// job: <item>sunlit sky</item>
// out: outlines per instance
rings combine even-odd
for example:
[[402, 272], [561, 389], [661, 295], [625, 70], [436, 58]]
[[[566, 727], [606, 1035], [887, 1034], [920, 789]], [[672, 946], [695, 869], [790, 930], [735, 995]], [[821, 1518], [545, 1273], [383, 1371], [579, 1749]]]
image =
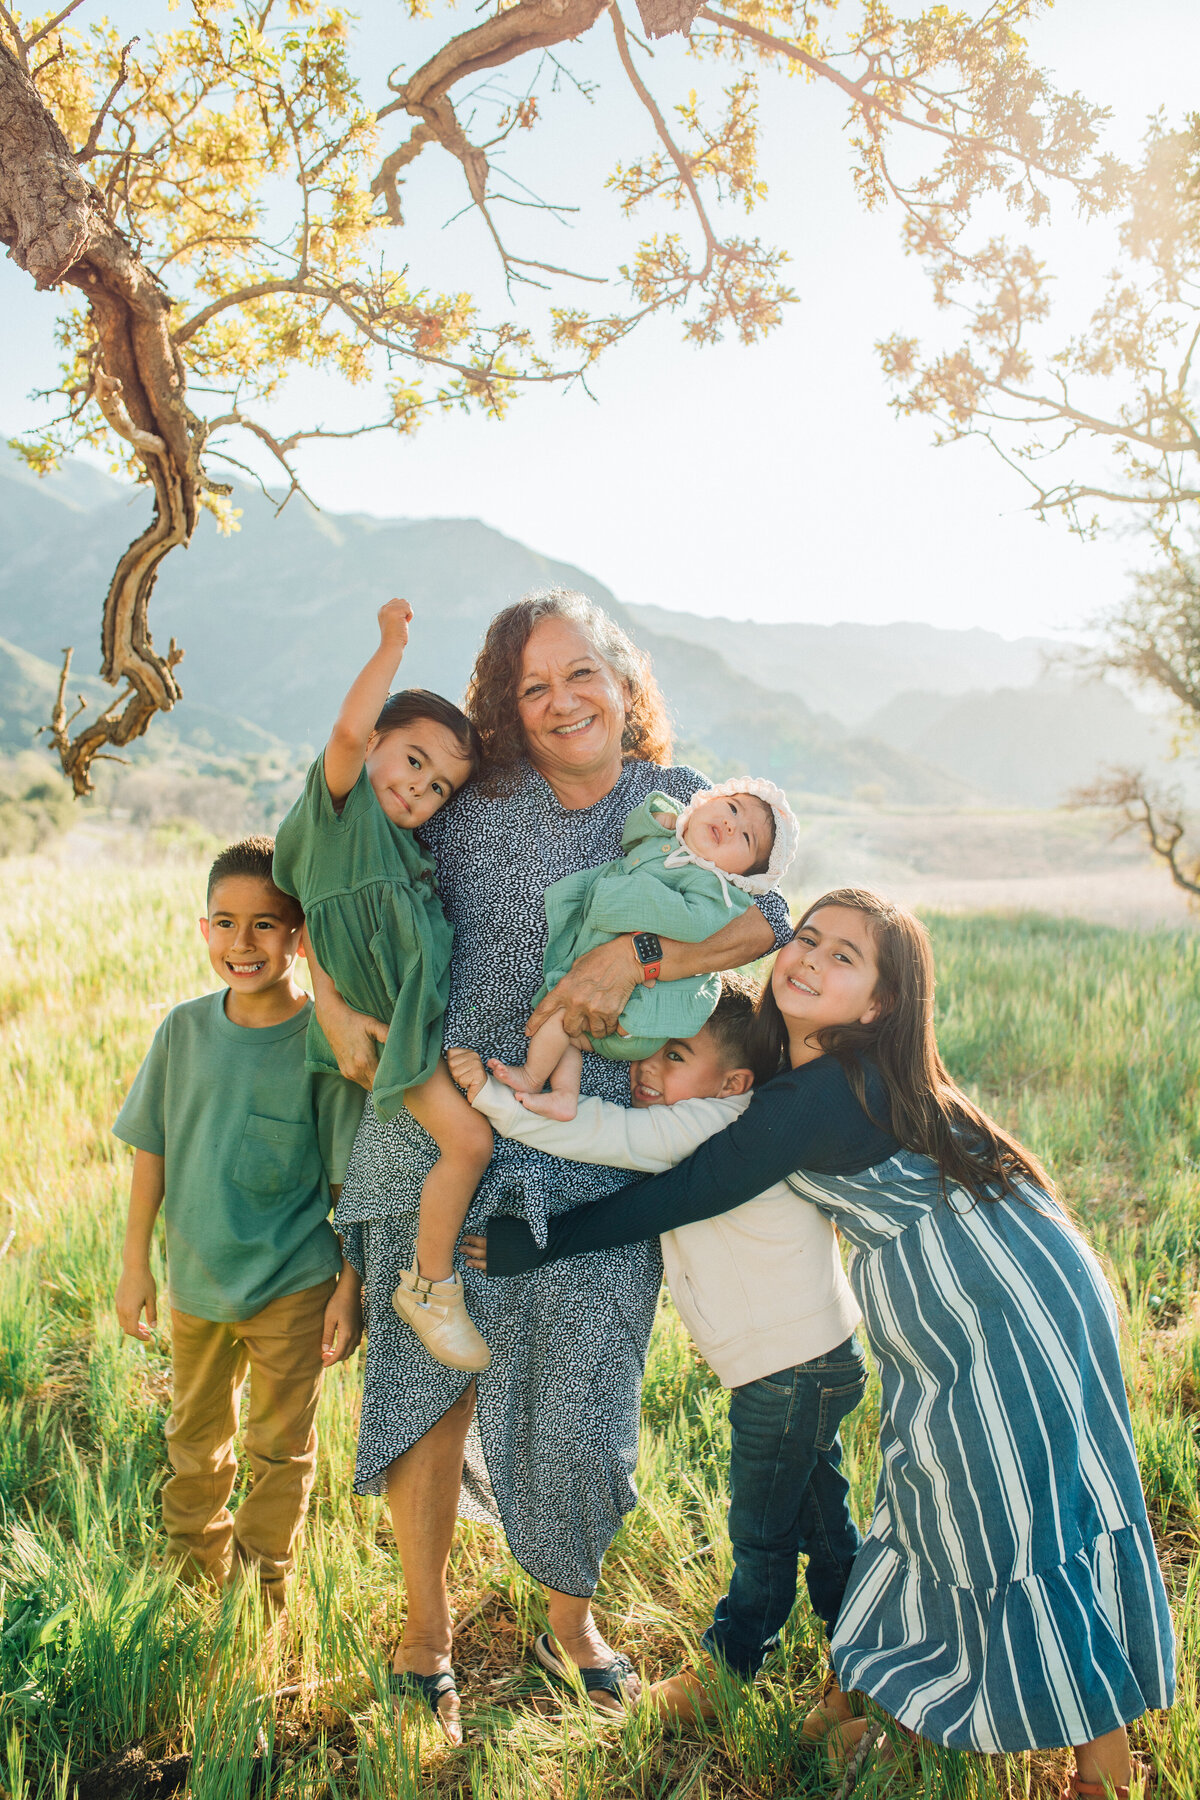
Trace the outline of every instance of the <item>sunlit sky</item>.
[[[889, 332], [943, 332], [920, 267], [902, 254], [895, 213], [865, 214], [852, 194], [842, 106], [825, 86], [764, 79], [762, 160], [771, 195], [749, 222], [749, 233], [787, 246], [799, 302], [765, 345], [697, 350], [684, 345], [678, 323], [656, 320], [601, 363], [584, 391], [532, 390], [501, 425], [470, 417], [435, 418], [402, 442], [378, 436], [306, 451], [301, 466], [307, 487], [321, 507], [389, 516], [474, 516], [545, 553], [577, 563], [607, 583], [624, 601], [766, 620], [922, 620], [946, 626], [980, 625], [1009, 635], [1069, 631], [1119, 597], [1147, 550], [1128, 534], [1089, 544], [1027, 515], [1025, 486], [980, 442], [935, 451], [928, 421], [895, 418], [873, 345]], [[1128, 154], [1159, 105], [1176, 120], [1197, 103], [1200, 7], [1190, 0], [1063, 0], [1029, 32], [1034, 53], [1061, 82], [1113, 108], [1112, 147]], [[611, 33], [601, 24], [567, 58], [573, 71], [601, 82], [595, 103], [564, 97], [544, 138], [532, 137], [515, 167], [551, 200], [588, 203], [558, 244], [541, 219], [512, 210], [514, 240], [536, 230], [542, 256], [610, 272], [637, 240], [600, 187], [613, 162], [651, 147], [650, 123], [622, 86]], [[493, 309], [503, 301], [480, 220], [472, 212], [447, 225], [466, 199], [457, 165], [432, 149], [410, 171], [402, 251], [415, 276], [444, 287], [481, 289]], [[14, 434], [44, 415], [28, 391], [54, 379], [54, 297], [35, 295], [28, 276], [0, 261], [5, 354], [0, 372], [0, 429]], [[391, 1], [369, 0], [358, 55], [367, 100], [383, 96], [383, 74], [398, 61], [413, 69], [450, 33], [473, 22], [469, 9], [415, 25]], [[1039, 247], [1061, 276], [1056, 334], [1080, 324], [1112, 256], [1105, 227], [1080, 228], [1066, 204]], [[280, 426], [318, 417], [332, 427], [361, 417], [363, 396], [301, 376], [272, 415]], [[658, 53], [649, 78], [667, 105], [692, 86], [714, 93], [728, 72], [693, 63], [674, 42]], [[131, 31], [180, 22], [159, 5], [120, 0], [105, 10]]]

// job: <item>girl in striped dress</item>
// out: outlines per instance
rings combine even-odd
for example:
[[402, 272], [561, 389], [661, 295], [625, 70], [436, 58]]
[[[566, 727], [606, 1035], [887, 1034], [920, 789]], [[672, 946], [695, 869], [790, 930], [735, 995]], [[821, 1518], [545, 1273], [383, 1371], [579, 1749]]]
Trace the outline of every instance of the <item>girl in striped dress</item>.
[[659, 1233], [737, 1206], [781, 1178], [833, 1218], [851, 1246], [850, 1276], [882, 1378], [881, 1473], [873, 1522], [853, 1569], [831, 1644], [836, 1683], [827, 1707], [844, 1749], [869, 1727], [847, 1718], [846, 1696], [858, 1689], [913, 1733], [954, 1748], [994, 1752], [1074, 1745], [1077, 1763], [1066, 1796], [1128, 1795], [1130, 1768], [1127, 1725], [1145, 1710], [1172, 1704], [1175, 1642], [1138, 1474], [1119, 1359], [1115, 1306], [1097, 1261], [1062, 1209], [1038, 1160], [973, 1106], [947, 1075], [933, 1036], [933, 962], [925, 929], [910, 914], [863, 890], [839, 889], [817, 901], [777, 958], [758, 1021], [791, 1067], [759, 1090], [744, 1115], [675, 1169], [554, 1219], [543, 1251], [519, 1220], [492, 1217], [485, 1249], [489, 1276]]

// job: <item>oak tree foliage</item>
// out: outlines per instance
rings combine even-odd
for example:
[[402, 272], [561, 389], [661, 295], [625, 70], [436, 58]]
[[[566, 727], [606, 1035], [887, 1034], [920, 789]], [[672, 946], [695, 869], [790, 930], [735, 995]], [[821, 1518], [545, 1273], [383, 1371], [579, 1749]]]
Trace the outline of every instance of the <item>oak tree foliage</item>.
[[[931, 350], [899, 334], [880, 344], [884, 366], [896, 384], [898, 411], [933, 419], [940, 443], [981, 436], [1025, 479], [1036, 515], [1061, 520], [1083, 537], [1132, 520], [1153, 543], [1156, 560], [1116, 608], [1096, 619], [1098, 647], [1076, 661], [1084, 670], [1125, 675], [1166, 695], [1179, 723], [1184, 748], [1200, 727], [1200, 363], [1200, 113], [1175, 128], [1161, 114], [1150, 121], [1136, 166], [1114, 171], [1115, 264], [1083, 327], [1063, 342], [1050, 333], [1055, 272], [1029, 246], [994, 237], [970, 263], [933, 246], [927, 258], [937, 298], [963, 321], [957, 342]], [[1166, 863], [1177, 886], [1200, 897], [1200, 855], [1189, 851], [1181, 802], [1135, 769], [1114, 769], [1080, 797], [1085, 803], [1116, 807]]]
[[[1114, 204], [1122, 174], [1098, 147], [1103, 115], [1078, 95], [1062, 93], [1031, 63], [1020, 31], [1040, 0], [1002, 0], [967, 11], [935, 4], [906, 18], [879, 0], [639, 0], [633, 16], [607, 0], [517, 0], [455, 17], [443, 0], [407, 0], [409, 19], [445, 18], [445, 39], [414, 73], [404, 73], [404, 10], [397, 17], [394, 72], [364, 77], [354, 65], [354, 19], [328, 0], [192, 0], [171, 29], [126, 41], [83, 0], [37, 15], [0, 1], [0, 240], [40, 290], [68, 290], [73, 304], [56, 314], [63, 358], [58, 422], [19, 447], [37, 469], [85, 443], [109, 451], [154, 491], [153, 520], [119, 562], [103, 601], [102, 675], [118, 692], [107, 709], [84, 720], [66, 714], [66, 664], [53, 737], [77, 793], [89, 791], [91, 762], [137, 737], [179, 698], [179, 647], [155, 648], [146, 612], [162, 557], [189, 539], [203, 506], [229, 521], [226, 473], [265, 449], [292, 495], [305, 443], [340, 434], [304, 418], [280, 431], [289, 374], [301, 367], [326, 371], [363, 391], [358, 432], [412, 432], [431, 409], [464, 408], [500, 417], [526, 384], [575, 381], [650, 316], [669, 314], [698, 346], [732, 335], [749, 346], [777, 326], [795, 295], [786, 280], [787, 251], [737, 224], [765, 198], [768, 177], [757, 126], [761, 82], [792, 76], [797, 106], [818, 82], [843, 97], [855, 184], [865, 205], [897, 207], [910, 248], [935, 260], [945, 279], [986, 276], [989, 263], [964, 245], [973, 206], [989, 196], [1036, 224], [1058, 187], [1087, 213]], [[572, 83], [594, 101], [602, 129], [610, 83], [627, 84], [645, 122], [639, 142], [613, 142], [609, 190], [630, 222], [630, 250], [617, 269], [570, 268], [551, 258], [541, 226], [566, 203], [586, 227], [588, 192], [538, 199], [548, 183], [537, 152], [545, 122]], [[427, 285], [405, 221], [405, 191], [434, 156], [455, 159], [485, 254], [503, 269], [508, 299], [499, 308]], [[716, 64], [724, 81], [722, 104], [660, 89], [649, 38], [683, 30], [697, 62]]]

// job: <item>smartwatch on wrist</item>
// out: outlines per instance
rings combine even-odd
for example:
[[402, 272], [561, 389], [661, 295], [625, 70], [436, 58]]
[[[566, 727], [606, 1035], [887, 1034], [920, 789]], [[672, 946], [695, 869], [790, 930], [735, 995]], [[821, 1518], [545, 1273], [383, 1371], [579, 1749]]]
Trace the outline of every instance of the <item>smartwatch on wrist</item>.
[[651, 932], [639, 932], [632, 935], [632, 943], [635, 956], [642, 967], [644, 985], [649, 988], [660, 978], [663, 953], [661, 942], [657, 935]]

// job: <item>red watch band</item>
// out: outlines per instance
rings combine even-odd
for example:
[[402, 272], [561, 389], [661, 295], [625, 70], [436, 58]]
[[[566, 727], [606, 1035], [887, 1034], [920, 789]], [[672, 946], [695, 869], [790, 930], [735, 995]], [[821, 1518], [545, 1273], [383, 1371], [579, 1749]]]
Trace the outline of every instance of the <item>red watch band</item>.
[[660, 977], [662, 965], [660, 961], [642, 965], [643, 975], [643, 985], [648, 988], [653, 986]]

